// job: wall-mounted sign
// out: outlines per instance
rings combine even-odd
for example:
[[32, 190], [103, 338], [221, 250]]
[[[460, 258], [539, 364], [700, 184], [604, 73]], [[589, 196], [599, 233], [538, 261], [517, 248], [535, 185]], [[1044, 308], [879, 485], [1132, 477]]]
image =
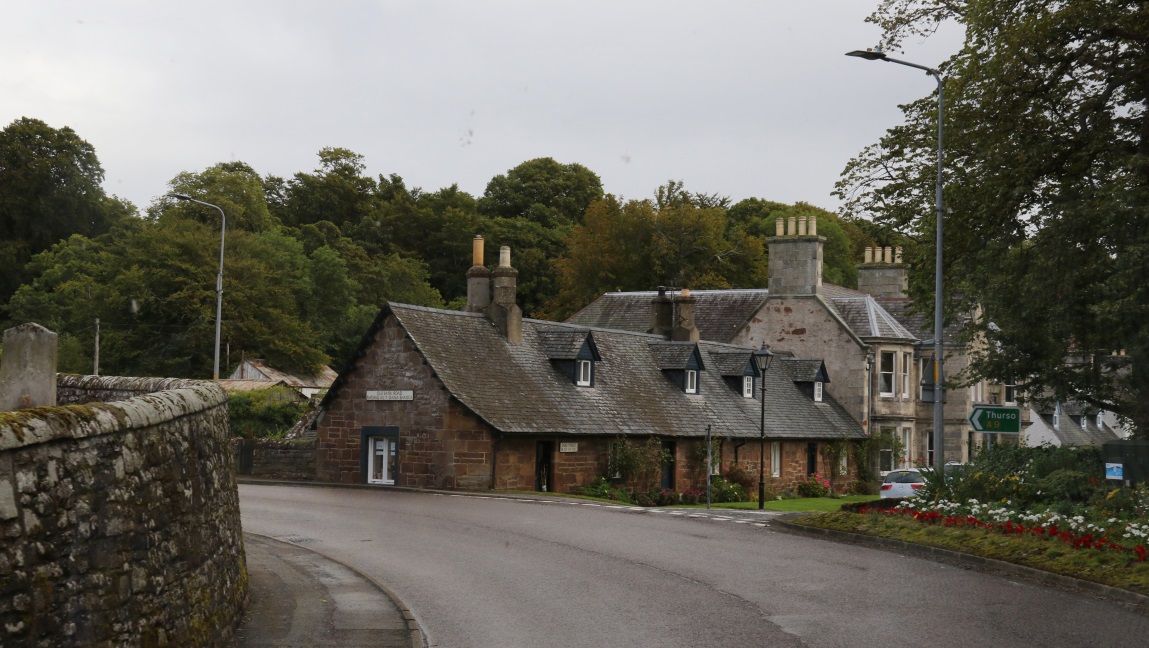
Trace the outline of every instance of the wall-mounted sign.
[[578, 442], [565, 442], [560, 444], [559, 452], [565, 453], [578, 452]]
[[366, 399], [369, 401], [408, 401], [413, 400], [413, 390], [368, 390], [366, 393]]
[[1119, 463], [1105, 463], [1105, 475], [1107, 480], [1116, 480], [1120, 481], [1123, 480], [1123, 464]]

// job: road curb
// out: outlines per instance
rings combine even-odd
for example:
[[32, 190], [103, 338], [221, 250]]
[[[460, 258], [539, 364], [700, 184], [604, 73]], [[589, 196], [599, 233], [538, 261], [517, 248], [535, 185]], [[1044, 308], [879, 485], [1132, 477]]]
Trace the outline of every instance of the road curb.
[[246, 531], [245, 534], [259, 537], [264, 540], [287, 545], [308, 551], [321, 556], [326, 560], [333, 562], [352, 572], [375, 587], [390, 599], [400, 612], [407, 626], [412, 648], [425, 648], [425, 644], [423, 632], [416, 618], [394, 591], [377, 580], [342, 561], [314, 548], [286, 541], [268, 535]]
[[941, 548], [915, 544], [893, 539], [796, 524], [788, 520], [800, 517], [805, 514], [789, 514], [771, 521], [772, 526], [777, 529], [797, 534], [817, 537], [843, 543], [855, 544], [911, 554], [919, 557], [954, 563], [986, 571], [996, 571], [1017, 575], [1044, 585], [1050, 585], [1091, 594], [1130, 605], [1143, 614], [1149, 614], [1149, 596], [1078, 578], [994, 559]]

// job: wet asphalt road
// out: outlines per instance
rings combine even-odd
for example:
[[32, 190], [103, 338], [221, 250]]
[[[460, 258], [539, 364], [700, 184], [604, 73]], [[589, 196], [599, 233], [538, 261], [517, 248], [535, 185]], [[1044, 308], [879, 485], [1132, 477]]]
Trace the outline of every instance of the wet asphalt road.
[[432, 647], [538, 646], [788, 646], [844, 647], [875, 646], [1143, 647], [1149, 645], [1149, 619], [1118, 604], [894, 553], [774, 532], [767, 517], [716, 511], [656, 512], [564, 501], [555, 502], [377, 490], [242, 484], [239, 489], [244, 530], [295, 542], [344, 562], [390, 587], [414, 613]]

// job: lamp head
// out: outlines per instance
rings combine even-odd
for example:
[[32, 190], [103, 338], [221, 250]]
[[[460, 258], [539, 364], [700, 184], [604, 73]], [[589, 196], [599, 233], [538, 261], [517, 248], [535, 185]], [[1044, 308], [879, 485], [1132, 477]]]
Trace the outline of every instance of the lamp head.
[[847, 56], [859, 57], [868, 60], [883, 60], [887, 58], [887, 54], [879, 49], [868, 49], [864, 50], [856, 50], [846, 53]]
[[753, 360], [761, 375], [764, 375], [765, 371], [769, 368], [775, 355], [767, 348], [765, 342], [763, 342], [760, 349], [752, 353]]
[[184, 194], [170, 193], [166, 195], [169, 197], [175, 198], [182, 201], [189, 201], [193, 199], [189, 196]]

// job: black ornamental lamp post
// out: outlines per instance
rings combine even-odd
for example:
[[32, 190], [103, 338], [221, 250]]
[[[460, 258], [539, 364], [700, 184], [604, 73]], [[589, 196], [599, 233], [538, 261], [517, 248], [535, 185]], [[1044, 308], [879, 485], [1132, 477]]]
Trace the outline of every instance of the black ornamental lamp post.
[[758, 493], [758, 506], [759, 510], [764, 510], [765, 488], [764, 470], [765, 464], [765, 429], [764, 425], [765, 415], [765, 373], [770, 366], [774, 357], [773, 353], [767, 349], [765, 342], [763, 342], [761, 348], [752, 354], [754, 364], [758, 370], [760, 387], [760, 475]]

